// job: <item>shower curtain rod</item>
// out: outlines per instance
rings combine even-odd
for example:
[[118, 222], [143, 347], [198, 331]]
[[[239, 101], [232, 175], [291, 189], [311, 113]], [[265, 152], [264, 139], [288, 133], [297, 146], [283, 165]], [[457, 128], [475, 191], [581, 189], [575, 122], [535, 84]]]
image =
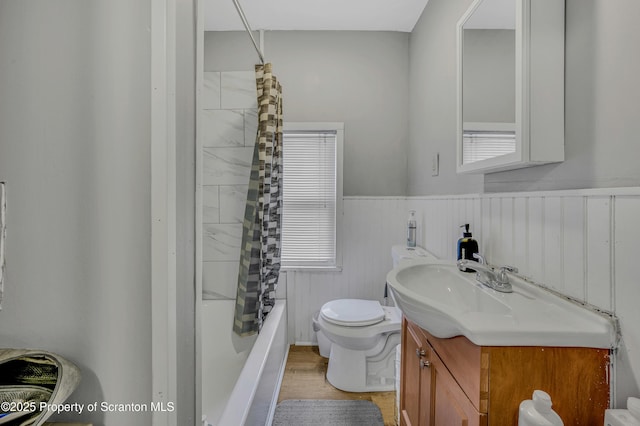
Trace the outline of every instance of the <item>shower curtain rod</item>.
[[242, 8], [238, 0], [232, 0], [241, 19], [252, 42], [262, 64], [264, 64], [264, 58], [263, 54], [255, 40], [253, 36], [252, 31], [247, 20]]

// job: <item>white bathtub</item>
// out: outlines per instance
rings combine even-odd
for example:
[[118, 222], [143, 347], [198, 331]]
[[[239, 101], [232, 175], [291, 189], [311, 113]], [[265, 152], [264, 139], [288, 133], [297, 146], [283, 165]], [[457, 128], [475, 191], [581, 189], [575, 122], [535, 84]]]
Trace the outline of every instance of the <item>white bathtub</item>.
[[278, 300], [274, 308], [267, 318], [260, 334], [256, 336], [241, 338], [232, 332], [233, 311], [235, 304], [235, 300], [203, 300], [202, 306], [202, 408], [206, 421], [205, 425], [253, 425], [271, 424], [288, 349], [286, 310], [286, 301]]

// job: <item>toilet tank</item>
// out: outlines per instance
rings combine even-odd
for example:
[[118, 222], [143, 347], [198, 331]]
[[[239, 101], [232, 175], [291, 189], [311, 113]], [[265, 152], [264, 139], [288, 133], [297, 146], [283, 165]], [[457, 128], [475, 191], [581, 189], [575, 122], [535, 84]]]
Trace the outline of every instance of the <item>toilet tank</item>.
[[428, 258], [435, 259], [435, 257], [428, 252], [422, 247], [407, 247], [401, 244], [399, 245], [394, 245], [392, 248], [393, 268], [397, 267], [403, 260], [409, 259], [424, 258]]

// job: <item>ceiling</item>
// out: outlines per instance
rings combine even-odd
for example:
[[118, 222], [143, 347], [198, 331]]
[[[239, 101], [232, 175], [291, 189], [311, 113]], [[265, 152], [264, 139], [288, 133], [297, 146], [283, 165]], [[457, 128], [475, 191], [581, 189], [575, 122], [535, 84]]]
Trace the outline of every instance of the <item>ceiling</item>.
[[[422, 12], [428, 0], [239, 0], [250, 26], [254, 30], [348, 30], [371, 31], [392, 31], [411, 32]], [[222, 31], [245, 30], [232, 0], [205, 0], [205, 12], [204, 23], [206, 31]]]

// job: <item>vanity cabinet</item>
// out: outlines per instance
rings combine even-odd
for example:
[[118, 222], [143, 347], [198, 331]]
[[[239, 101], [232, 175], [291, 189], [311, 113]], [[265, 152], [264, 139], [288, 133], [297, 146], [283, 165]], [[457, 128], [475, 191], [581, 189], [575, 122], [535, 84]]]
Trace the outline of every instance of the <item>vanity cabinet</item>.
[[405, 318], [403, 322], [401, 374], [400, 424], [405, 426], [432, 425], [504, 426], [517, 424], [519, 405], [522, 400], [531, 399], [534, 389], [544, 390], [551, 395], [554, 409], [566, 424], [602, 425], [604, 421], [604, 410], [609, 408], [610, 376], [609, 349], [549, 347], [492, 347], [478, 346], [462, 336], [445, 339], [437, 338]]

